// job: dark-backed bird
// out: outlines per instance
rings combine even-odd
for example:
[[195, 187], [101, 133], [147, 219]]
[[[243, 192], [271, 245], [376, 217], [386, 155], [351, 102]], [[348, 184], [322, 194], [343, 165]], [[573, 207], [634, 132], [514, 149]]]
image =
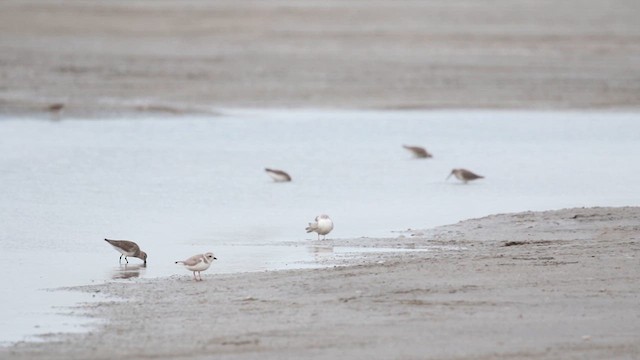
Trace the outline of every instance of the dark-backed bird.
[[417, 146], [413, 146], [403, 145], [404, 148], [412, 152], [416, 158], [432, 158], [432, 154], [429, 153], [425, 148]]
[[64, 108], [65, 104], [63, 103], [52, 103], [54, 104], [50, 104], [47, 108], [50, 112], [56, 113], [61, 111]]
[[483, 176], [479, 175], [476, 174], [468, 170], [461, 168], [456, 168], [458, 169], [453, 169], [449, 175], [448, 174], [447, 180], [453, 175], [459, 180], [464, 182], [465, 184], [471, 181], [484, 178]]
[[141, 251], [139, 246], [134, 242], [126, 240], [117, 240], [103, 239], [108, 243], [121, 254], [119, 261], [120, 263], [123, 256], [125, 257], [125, 261], [128, 263], [128, 256], [139, 258], [143, 260], [146, 265], [147, 255], [145, 252]]
[[265, 169], [265, 170], [270, 177], [276, 182], [288, 182], [292, 180], [291, 176], [287, 173], [281, 170], [266, 168]]

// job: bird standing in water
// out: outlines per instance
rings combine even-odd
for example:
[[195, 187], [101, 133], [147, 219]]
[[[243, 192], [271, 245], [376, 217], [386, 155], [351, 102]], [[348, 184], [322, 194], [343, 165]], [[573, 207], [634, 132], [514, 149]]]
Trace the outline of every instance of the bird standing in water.
[[403, 149], [404, 148], [412, 152], [416, 158], [431, 158], [433, 157], [425, 148], [417, 146], [413, 146], [403, 145]]
[[270, 177], [276, 182], [289, 182], [292, 180], [291, 176], [287, 173], [281, 170], [271, 169], [269, 168], [265, 168], [265, 170]]
[[323, 235], [323, 239], [326, 239], [326, 234], [332, 231], [333, 227], [333, 223], [331, 219], [330, 219], [328, 215], [323, 214], [316, 217], [314, 222], [309, 224], [309, 226], [305, 229], [307, 233], [316, 232], [318, 235], [318, 240], [320, 240], [320, 235]]
[[459, 180], [464, 182], [465, 184], [471, 181], [479, 179], [483, 179], [484, 177], [480, 175], [478, 175], [468, 170], [461, 168], [456, 168], [458, 169], [453, 169], [447, 178], [447, 180], [453, 175]]
[[119, 252], [121, 253], [119, 261], [120, 263], [123, 255], [127, 264], [128, 262], [127, 256], [130, 256], [142, 259], [146, 265], [147, 254], [145, 252], [141, 251], [139, 246], [134, 242], [126, 240], [115, 240], [103, 239], [107, 242]]

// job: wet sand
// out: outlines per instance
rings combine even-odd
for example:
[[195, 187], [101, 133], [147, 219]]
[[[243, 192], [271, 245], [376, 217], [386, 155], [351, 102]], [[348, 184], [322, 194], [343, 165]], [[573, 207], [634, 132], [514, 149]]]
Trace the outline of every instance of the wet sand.
[[80, 306], [74, 312], [108, 320], [107, 324], [84, 335], [50, 335], [47, 343], [19, 343], [9, 349], [0, 349], [0, 358], [25, 359], [94, 359], [131, 358], [218, 359], [383, 358], [406, 359], [567, 359], [584, 358], [631, 359], [640, 357], [639, 258], [640, 207], [587, 208], [495, 215], [428, 230], [410, 230], [390, 239], [334, 239], [315, 243], [329, 249], [332, 245], [417, 248], [440, 245], [439, 251], [370, 254], [322, 269], [215, 275], [215, 268], [205, 274], [202, 282], [193, 282], [188, 274], [161, 279], [143, 279], [70, 289], [127, 299]]
[[194, 113], [215, 114], [218, 107], [280, 107], [402, 109], [469, 108], [579, 109], [638, 108], [640, 97], [640, 24], [637, 20], [640, 3], [634, 0], [590, 1], [496, 1], [489, 3], [474, 1], [302, 1], [124, 1], [38, 1], [10, 0], [0, 1], [0, 115], [43, 114], [52, 103], [65, 104], [58, 117], [90, 117], [155, 113], [170, 114]]

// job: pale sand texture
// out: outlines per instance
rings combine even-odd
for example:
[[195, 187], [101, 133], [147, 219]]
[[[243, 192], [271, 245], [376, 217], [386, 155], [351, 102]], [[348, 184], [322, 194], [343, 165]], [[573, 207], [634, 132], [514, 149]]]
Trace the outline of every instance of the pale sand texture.
[[[427, 247], [433, 245], [446, 246], [437, 251], [396, 254], [370, 254], [354, 264], [334, 268], [227, 275], [206, 274], [203, 282], [193, 282], [187, 274], [164, 279], [140, 280], [77, 288], [81, 291], [102, 293], [125, 298], [128, 302], [109, 302], [81, 307], [78, 311], [109, 320], [108, 324], [89, 334], [64, 336], [44, 344], [22, 343], [8, 349], [0, 349], [0, 358], [31, 359], [257, 359], [541, 359], [639, 359], [640, 352], [640, 207], [596, 208], [496, 215], [390, 239], [338, 239], [316, 242], [323, 245]], [[522, 243], [505, 246], [514, 240]]]
[[115, 112], [150, 111], [170, 113], [211, 112], [217, 107], [282, 107], [402, 109], [425, 108], [639, 108], [640, 99], [640, 0], [528, 0], [462, 1], [440, 0], [418, 1], [358, 1], [354, 0], [304, 1], [181, 1], [129, 0], [43, 1], [5, 0], [0, 2], [0, 114], [23, 114], [43, 111], [49, 103], [66, 103], [62, 116], [107, 116]]

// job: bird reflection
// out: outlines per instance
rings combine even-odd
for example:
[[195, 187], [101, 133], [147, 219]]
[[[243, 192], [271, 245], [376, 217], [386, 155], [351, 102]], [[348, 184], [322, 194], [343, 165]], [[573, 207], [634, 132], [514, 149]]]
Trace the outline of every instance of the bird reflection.
[[314, 259], [316, 262], [320, 262], [325, 261], [332, 258], [333, 256], [334, 251], [333, 246], [311, 246], [310, 245], [309, 250], [313, 255]]
[[146, 269], [146, 264], [138, 264], [134, 265], [128, 264], [122, 264], [113, 270], [112, 277], [114, 279], [127, 279], [132, 278], [139, 277], [143, 274]]

